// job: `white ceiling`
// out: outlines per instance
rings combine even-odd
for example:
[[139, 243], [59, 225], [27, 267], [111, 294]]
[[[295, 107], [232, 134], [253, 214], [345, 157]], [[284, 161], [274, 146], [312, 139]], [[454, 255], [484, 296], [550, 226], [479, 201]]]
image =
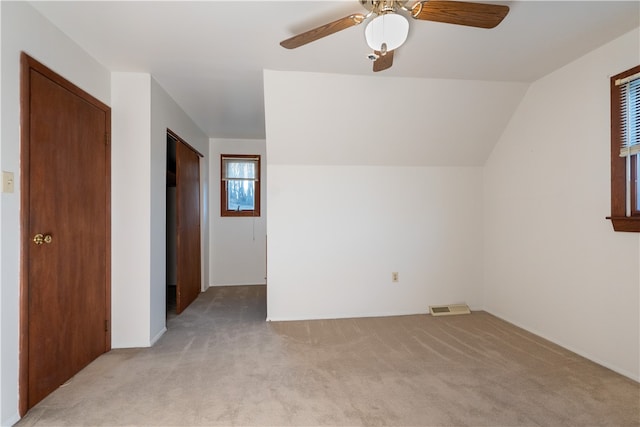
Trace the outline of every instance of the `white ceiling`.
[[[327, 1], [292, 0], [288, 1], [235, 1], [103, 1], [31, 2], [40, 12], [111, 71], [149, 72], [209, 137], [249, 139], [265, 137], [263, 70], [307, 71], [372, 76], [371, 63], [365, 56], [369, 51], [364, 40], [364, 25], [351, 28], [294, 50], [279, 47], [279, 42], [293, 35], [355, 12], [365, 12], [357, 0]], [[491, 2], [508, 5], [511, 11], [496, 29], [488, 30], [411, 19], [409, 39], [395, 54], [393, 67], [374, 76], [410, 77], [531, 82], [640, 25], [640, 1], [521, 1]]]

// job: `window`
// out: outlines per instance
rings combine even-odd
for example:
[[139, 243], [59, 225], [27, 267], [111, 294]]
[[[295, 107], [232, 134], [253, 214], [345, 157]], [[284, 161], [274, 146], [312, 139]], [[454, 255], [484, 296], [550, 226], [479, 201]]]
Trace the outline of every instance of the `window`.
[[640, 165], [640, 65], [631, 69], [612, 77], [610, 82], [611, 92], [611, 214], [610, 218], [615, 231], [625, 231], [640, 232], [640, 200], [638, 180]]
[[229, 155], [223, 154], [221, 157], [221, 216], [260, 216], [260, 185], [259, 181], [260, 173], [260, 155]]

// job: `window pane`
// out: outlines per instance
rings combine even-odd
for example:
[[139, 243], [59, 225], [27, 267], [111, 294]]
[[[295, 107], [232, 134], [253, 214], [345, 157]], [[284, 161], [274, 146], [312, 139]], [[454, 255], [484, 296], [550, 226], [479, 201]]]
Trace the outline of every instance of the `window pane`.
[[232, 179], [227, 181], [227, 210], [238, 211], [254, 210], [255, 208], [254, 189], [255, 181], [237, 180]]
[[252, 179], [256, 178], [256, 161], [229, 160], [225, 160], [225, 165], [226, 169], [225, 174], [225, 178]]

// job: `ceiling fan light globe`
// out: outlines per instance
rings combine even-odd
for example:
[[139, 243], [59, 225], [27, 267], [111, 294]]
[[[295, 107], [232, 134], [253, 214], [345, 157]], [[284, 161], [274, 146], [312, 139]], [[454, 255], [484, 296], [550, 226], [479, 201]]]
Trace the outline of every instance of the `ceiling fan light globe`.
[[377, 16], [368, 23], [365, 29], [365, 36], [368, 46], [375, 51], [381, 51], [383, 44], [386, 44], [386, 51], [394, 50], [401, 46], [407, 39], [409, 28], [409, 22], [404, 16], [396, 13], [387, 13]]

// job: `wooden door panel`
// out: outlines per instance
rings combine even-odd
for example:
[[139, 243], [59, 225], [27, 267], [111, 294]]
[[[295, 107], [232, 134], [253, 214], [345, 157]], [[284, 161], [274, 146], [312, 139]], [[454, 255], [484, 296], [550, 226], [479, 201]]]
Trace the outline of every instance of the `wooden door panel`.
[[177, 278], [176, 301], [176, 312], [181, 313], [197, 297], [201, 290], [200, 233], [200, 193], [199, 156], [181, 141], [176, 141], [176, 186], [177, 208]]
[[[105, 325], [109, 318], [109, 220], [109, 151], [106, 143], [109, 121], [108, 106], [93, 103], [51, 78], [49, 74], [30, 68], [28, 74], [29, 84], [28, 155], [26, 167], [28, 171], [26, 213], [27, 217], [23, 257], [27, 257], [24, 289], [28, 300], [22, 305], [27, 314], [22, 333], [27, 335], [25, 340], [27, 361], [21, 374], [21, 383], [26, 376], [27, 396], [21, 395], [22, 410], [30, 408], [101, 354], [108, 350], [110, 339]], [[38, 233], [51, 236], [51, 243], [35, 244], [31, 238]]]

